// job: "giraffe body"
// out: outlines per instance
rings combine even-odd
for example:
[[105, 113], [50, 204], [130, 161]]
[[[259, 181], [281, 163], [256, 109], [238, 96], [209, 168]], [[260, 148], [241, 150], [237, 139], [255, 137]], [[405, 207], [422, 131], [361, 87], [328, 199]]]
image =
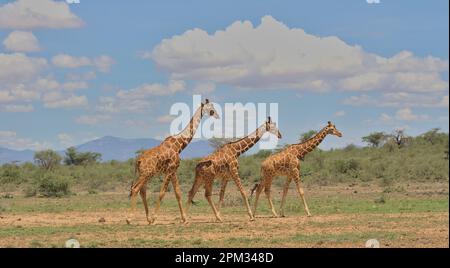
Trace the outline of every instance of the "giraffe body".
[[254, 219], [247, 197], [241, 183], [238, 171], [238, 157], [257, 143], [265, 132], [269, 132], [277, 135], [281, 139], [281, 135], [276, 126], [276, 124], [269, 119], [254, 132], [248, 136], [236, 141], [226, 144], [222, 146], [210, 155], [202, 159], [196, 166], [194, 183], [189, 193], [186, 210], [188, 210], [193, 199], [200, 186], [204, 185], [205, 191], [205, 197], [209, 203], [215, 215], [217, 221], [223, 221], [218, 210], [211, 199], [213, 182], [217, 178], [222, 179], [222, 185], [220, 193], [219, 208], [221, 207], [226, 187], [228, 180], [233, 180], [240, 191], [246, 205], [250, 220]]
[[[186, 217], [182, 206], [181, 193], [176, 172], [180, 164], [180, 153], [191, 141], [204, 114], [218, 118], [217, 114], [212, 104], [207, 99], [194, 114], [190, 122], [182, 132], [177, 135], [167, 137], [162, 143], [155, 147], [142, 152], [136, 159], [135, 168], [138, 178], [133, 184], [130, 191], [131, 203], [132, 203], [130, 215], [127, 219], [127, 223], [130, 224], [136, 205], [136, 196], [138, 192], [143, 200], [147, 221], [152, 224], [155, 221], [160, 208], [160, 204], [165, 195], [170, 183], [172, 183], [179, 207], [182, 221], [186, 223]], [[148, 181], [159, 175], [163, 175], [164, 177], [155, 209], [153, 217], [149, 218], [149, 211], [146, 194], [147, 186]]]
[[270, 156], [263, 161], [261, 165], [261, 180], [256, 190], [256, 195], [254, 203], [253, 212], [255, 214], [259, 197], [263, 189], [264, 190], [274, 217], [278, 217], [272, 201], [271, 192], [271, 186], [274, 178], [281, 176], [286, 176], [286, 181], [283, 190], [281, 205], [281, 216], [285, 217], [284, 210], [284, 206], [290, 183], [294, 181], [296, 185], [297, 191], [303, 203], [307, 215], [311, 216], [304, 194], [303, 188], [301, 184], [300, 175], [300, 169], [301, 161], [305, 156], [308, 153], [315, 149], [323, 140], [328, 134], [336, 135], [341, 138], [342, 134], [328, 121], [328, 125], [320, 131], [312, 138], [302, 143], [290, 145], [281, 151]]

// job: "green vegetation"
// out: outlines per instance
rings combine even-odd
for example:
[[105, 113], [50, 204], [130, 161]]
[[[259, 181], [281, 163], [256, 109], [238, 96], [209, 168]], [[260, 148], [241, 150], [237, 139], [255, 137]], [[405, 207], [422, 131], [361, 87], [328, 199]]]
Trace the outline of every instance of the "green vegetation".
[[[302, 180], [309, 185], [331, 185], [339, 183], [366, 182], [374, 182], [390, 191], [393, 185], [400, 182], [449, 181], [448, 133], [442, 133], [437, 129], [433, 129], [416, 137], [407, 137], [404, 132], [395, 132], [390, 135], [377, 133], [368, 135], [362, 139], [369, 141], [370, 146], [361, 148], [354, 145], [349, 145], [345, 148], [326, 151], [317, 149], [307, 155], [301, 165]], [[129, 185], [135, 180], [134, 167], [134, 158], [124, 162], [113, 161], [98, 163], [101, 156], [95, 152], [79, 153], [73, 148], [68, 148], [62, 166], [52, 152], [47, 151], [36, 153], [36, 166], [32, 163], [16, 164], [5, 164], [0, 167], [0, 189], [12, 191], [22, 190], [26, 196], [35, 196], [58, 197], [77, 192], [84, 191], [94, 194], [106, 191], [123, 190], [129, 189]], [[260, 178], [260, 163], [273, 152], [264, 150], [253, 155], [240, 157], [240, 173], [243, 183], [246, 187], [254, 185]], [[194, 178], [194, 169], [199, 159], [182, 160], [178, 173], [183, 192], [189, 190]], [[152, 178], [149, 188], [153, 191], [159, 191], [161, 178]], [[284, 180], [274, 180], [275, 186], [283, 186]], [[366, 137], [378, 137], [383, 136], [383, 142], [379, 142], [374, 138]], [[308, 132], [301, 135], [307, 138], [314, 132]]]

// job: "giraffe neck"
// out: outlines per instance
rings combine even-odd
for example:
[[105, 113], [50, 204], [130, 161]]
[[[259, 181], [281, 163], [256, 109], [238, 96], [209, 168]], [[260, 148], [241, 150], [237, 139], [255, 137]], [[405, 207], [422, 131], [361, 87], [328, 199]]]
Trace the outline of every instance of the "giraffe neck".
[[228, 145], [235, 153], [237, 157], [244, 153], [252, 147], [260, 140], [262, 136], [266, 131], [265, 124], [263, 124], [257, 129], [252, 133], [245, 137], [229, 144]]
[[200, 106], [196, 111], [190, 121], [188, 125], [178, 134], [174, 136], [172, 136], [180, 142], [176, 143], [174, 143], [178, 145], [178, 151], [181, 152], [191, 141], [198, 127], [203, 116], [202, 111], [202, 106]]
[[323, 141], [327, 134], [326, 129], [327, 128], [324, 128], [311, 138], [308, 140], [304, 142], [299, 144], [295, 144], [293, 147], [295, 150], [298, 158], [302, 158], [303, 157], [308, 153], [312, 151]]

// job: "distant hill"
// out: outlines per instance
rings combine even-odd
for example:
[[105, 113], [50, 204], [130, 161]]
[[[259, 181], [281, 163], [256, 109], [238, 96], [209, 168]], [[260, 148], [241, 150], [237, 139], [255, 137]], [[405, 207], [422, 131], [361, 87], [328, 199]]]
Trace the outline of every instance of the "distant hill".
[[0, 148], [0, 164], [15, 162], [20, 162], [33, 161], [34, 151], [30, 150], [14, 150], [1, 147]]
[[[135, 157], [135, 152], [141, 149], [148, 149], [157, 145], [162, 141], [150, 138], [148, 139], [144, 138], [138, 139], [127, 139], [110, 136], [106, 136], [101, 138], [90, 141], [80, 145], [76, 146], [77, 150], [83, 152], [88, 151], [102, 153], [102, 161], [116, 160], [123, 161], [133, 157]], [[33, 161], [34, 150], [27, 150], [19, 151], [0, 147], [0, 164], [8, 163], [15, 161], [20, 162]], [[213, 152], [213, 148], [209, 145], [208, 141], [201, 140], [191, 142], [186, 149], [182, 152], [181, 156], [183, 159], [201, 157]], [[63, 155], [64, 151], [58, 152]]]

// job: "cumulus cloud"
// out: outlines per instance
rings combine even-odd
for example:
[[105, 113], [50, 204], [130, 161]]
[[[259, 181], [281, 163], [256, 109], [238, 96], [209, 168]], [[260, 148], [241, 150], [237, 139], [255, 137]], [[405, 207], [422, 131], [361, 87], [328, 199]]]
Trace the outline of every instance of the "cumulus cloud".
[[46, 28], [60, 29], [61, 28], [73, 28], [80, 27], [84, 24], [82, 20], [70, 11], [68, 4], [64, 1], [40, 0], [17, 0], [17, 1], [5, 4], [0, 6], [0, 28], [13, 29], [23, 29]]
[[47, 60], [43, 58], [29, 57], [22, 53], [14, 53], [10, 54], [0, 53], [0, 84], [10, 84], [20, 82], [26, 82], [31, 80], [41, 73], [44, 69], [48, 67]]
[[144, 84], [132, 89], [128, 90], [121, 90], [117, 93], [117, 97], [123, 99], [140, 99], [145, 98], [149, 96], [156, 96], [171, 95], [177, 92], [184, 90], [186, 86], [184, 81], [176, 80], [172, 80], [166, 85], [158, 83], [150, 84]]
[[157, 118], [157, 120], [158, 123], [168, 123], [172, 122], [175, 118], [174, 116], [170, 115], [164, 115]]
[[79, 74], [77, 73], [70, 73], [66, 75], [66, 79], [68, 80], [77, 81], [81, 81], [92, 80], [96, 78], [96, 74], [94, 71], [90, 71], [88, 72]]
[[335, 117], [342, 117], [346, 115], [346, 112], [342, 110], [338, 111], [337, 111], [332, 115]]
[[7, 36], [3, 42], [4, 47], [9, 51], [16, 52], [33, 52], [40, 51], [41, 49], [39, 45], [38, 39], [36, 38], [32, 32], [20, 31], [13, 31]]
[[209, 82], [200, 82], [202, 83], [197, 83], [194, 88], [193, 91], [195, 94], [206, 94], [214, 92], [214, 91], [216, 87], [215, 83]]
[[449, 106], [448, 95], [436, 94], [431, 93], [427, 94], [414, 93], [404, 92], [391, 92], [387, 93], [383, 93], [377, 96], [373, 96], [366, 94], [351, 96], [343, 100], [342, 104], [354, 106], [363, 106], [386, 107], [398, 107], [396, 108], [405, 107], [415, 107], [438, 108], [448, 108]]
[[109, 115], [98, 114], [96, 115], [84, 115], [76, 118], [75, 120], [78, 124], [93, 125], [97, 124], [100, 122], [107, 120], [111, 118]]
[[48, 143], [35, 141], [31, 139], [27, 138], [19, 137], [16, 132], [7, 130], [0, 130], [0, 146], [12, 149], [20, 150], [29, 149], [36, 150], [40, 150], [47, 149], [51, 147]]
[[48, 108], [65, 108], [84, 107], [88, 105], [88, 102], [86, 96], [79, 96], [70, 94], [70, 95], [65, 94], [58, 91], [53, 91], [55, 92], [50, 92], [44, 95], [42, 99], [44, 103], [44, 106]]
[[66, 148], [72, 146], [74, 142], [72, 137], [69, 134], [65, 133], [61, 133], [57, 135], [60, 145]]
[[[182, 34], [162, 41], [152, 50], [151, 57], [159, 68], [166, 70], [176, 79], [188, 79], [227, 84], [242, 88], [288, 88], [321, 91], [334, 89], [360, 91], [378, 90], [383, 91], [402, 91], [419, 92], [442, 91], [448, 90], [448, 82], [441, 78], [440, 73], [448, 70], [448, 61], [429, 56], [420, 58], [407, 51], [403, 51], [389, 58], [366, 52], [359, 46], [349, 45], [335, 36], [320, 37], [309, 34], [299, 28], [291, 28], [269, 16], [264, 16], [260, 25], [255, 27], [248, 21], [236, 21], [224, 30], [218, 31], [211, 35], [201, 29], [189, 30]], [[141, 56], [145, 58], [149, 57], [148, 53]]]
[[111, 67], [115, 64], [115, 60], [109, 56], [103, 55], [91, 59], [85, 56], [77, 57], [65, 54], [59, 54], [52, 57], [52, 65], [62, 68], [77, 68], [87, 66], [93, 66], [97, 68], [101, 72], [105, 73], [110, 71]]
[[34, 109], [33, 105], [29, 104], [7, 104], [9, 105], [4, 105], [1, 110], [6, 112], [21, 113], [26, 112], [30, 112], [34, 110]]
[[397, 111], [395, 117], [397, 120], [408, 121], [414, 121], [430, 119], [428, 115], [420, 115], [414, 114], [410, 108], [405, 108]]

